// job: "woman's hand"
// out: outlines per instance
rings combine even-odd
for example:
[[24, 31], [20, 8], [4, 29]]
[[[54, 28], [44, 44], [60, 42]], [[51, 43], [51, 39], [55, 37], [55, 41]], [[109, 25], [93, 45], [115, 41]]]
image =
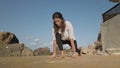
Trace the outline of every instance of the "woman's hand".
[[57, 48], [56, 40], [53, 40], [53, 54], [49, 57], [52, 58], [56, 58], [56, 48], [57, 50], [56, 46]]
[[70, 42], [71, 42], [72, 50], [72, 56], [73, 58], [77, 58], [78, 57], [78, 53], [76, 52], [74, 40], [71, 39]]

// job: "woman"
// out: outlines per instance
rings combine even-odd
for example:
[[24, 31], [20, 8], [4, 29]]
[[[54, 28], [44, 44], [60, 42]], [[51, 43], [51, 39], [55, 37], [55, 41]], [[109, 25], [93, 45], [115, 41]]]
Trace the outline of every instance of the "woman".
[[60, 58], [64, 58], [65, 55], [63, 49], [63, 44], [69, 44], [71, 46], [72, 50], [73, 54], [72, 52], [72, 57], [77, 57], [76, 52], [80, 55], [80, 51], [81, 50], [77, 49], [77, 45], [76, 40], [74, 36], [72, 24], [68, 21], [65, 21], [64, 18], [60, 12], [56, 12], [54, 13], [52, 19], [53, 17], [53, 24], [54, 26], [52, 30], [53, 32], [53, 55], [52, 53], [51, 58], [55, 58], [56, 56], [56, 50], [57, 44], [61, 54], [60, 57]]

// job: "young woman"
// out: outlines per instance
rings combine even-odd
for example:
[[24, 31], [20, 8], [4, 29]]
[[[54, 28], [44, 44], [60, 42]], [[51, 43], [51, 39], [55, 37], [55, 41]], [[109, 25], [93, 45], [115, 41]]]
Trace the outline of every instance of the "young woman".
[[53, 53], [50, 58], [55, 58], [56, 56], [56, 50], [57, 44], [61, 54], [60, 57], [60, 58], [64, 58], [65, 55], [63, 49], [63, 44], [69, 44], [71, 47], [73, 54], [72, 52], [72, 57], [77, 57], [76, 53], [78, 53], [80, 56], [80, 51], [77, 47], [77, 45], [76, 40], [74, 36], [72, 24], [68, 21], [64, 20], [64, 18], [60, 12], [55, 12], [52, 17], [53, 21], [53, 24], [54, 26], [52, 30], [53, 32]]

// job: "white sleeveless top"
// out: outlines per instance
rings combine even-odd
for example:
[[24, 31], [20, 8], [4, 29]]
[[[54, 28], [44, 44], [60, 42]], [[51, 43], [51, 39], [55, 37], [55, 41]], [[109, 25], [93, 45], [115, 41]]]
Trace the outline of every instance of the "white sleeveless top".
[[[65, 21], [65, 25], [66, 25], [64, 34], [62, 36], [62, 40], [71, 40], [71, 39], [75, 40], [75, 37], [73, 32], [73, 28], [72, 24], [68, 21]], [[54, 31], [54, 28], [52, 28], [53, 40], [57, 40], [56, 39]], [[61, 34], [61, 31], [58, 32]]]

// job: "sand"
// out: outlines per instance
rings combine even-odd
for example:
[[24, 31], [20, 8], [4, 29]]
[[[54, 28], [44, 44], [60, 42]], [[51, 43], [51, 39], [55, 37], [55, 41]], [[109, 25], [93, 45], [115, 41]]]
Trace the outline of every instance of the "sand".
[[48, 56], [33, 56], [29, 57], [0, 57], [0, 68], [74, 68], [72, 67], [77, 68], [120, 68], [120, 56], [81, 56], [77, 58], [66, 57], [62, 59], [57, 58], [53, 59], [49, 59]]

